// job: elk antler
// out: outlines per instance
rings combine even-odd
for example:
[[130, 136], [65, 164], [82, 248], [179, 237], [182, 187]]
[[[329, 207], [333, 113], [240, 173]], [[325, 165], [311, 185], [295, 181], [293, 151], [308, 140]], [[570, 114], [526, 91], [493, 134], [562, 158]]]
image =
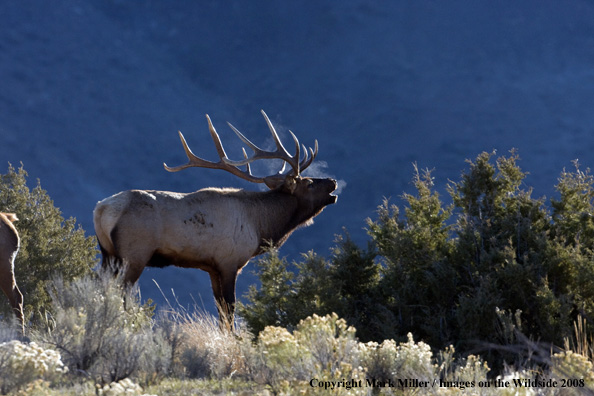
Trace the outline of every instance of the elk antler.
[[[215, 129], [208, 115], [206, 115], [209, 126], [209, 130], [220, 159], [217, 163], [202, 159], [193, 154], [189, 147], [182, 133], [178, 132], [183, 146], [189, 161], [187, 164], [174, 167], [170, 167], [164, 164], [165, 169], [170, 172], [176, 172], [191, 167], [199, 167], [225, 170], [247, 181], [258, 183], [264, 183], [270, 188], [275, 188], [281, 184], [287, 177], [295, 178], [312, 163], [318, 152], [318, 143], [316, 139], [314, 149], [309, 148], [310, 156], [304, 144], [303, 146], [305, 158], [301, 159], [301, 151], [299, 142], [296, 136], [290, 131], [296, 147], [296, 153], [292, 157], [284, 147], [275, 129], [263, 109], [262, 113], [269, 127], [277, 148], [275, 151], [266, 151], [261, 149], [244, 136], [242, 133], [229, 123], [229, 125], [236, 134], [248, 147], [254, 151], [254, 155], [248, 158], [246, 151], [243, 148], [244, 159], [239, 161], [230, 160], [227, 156], [221, 142], [220, 138]], [[282, 168], [277, 174], [263, 177], [257, 177], [251, 174], [250, 164], [254, 161], [259, 159], [280, 159], [284, 160]], [[284, 174], [287, 163], [291, 166], [292, 170]], [[240, 166], [247, 166], [245, 171], [238, 168]]]

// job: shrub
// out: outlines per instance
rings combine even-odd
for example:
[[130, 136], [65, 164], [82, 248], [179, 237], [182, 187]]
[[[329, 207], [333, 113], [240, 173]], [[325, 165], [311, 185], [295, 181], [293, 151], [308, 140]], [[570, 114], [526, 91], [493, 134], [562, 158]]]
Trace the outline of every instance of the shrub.
[[251, 379], [262, 384], [267, 384], [274, 389], [289, 386], [290, 381], [304, 381], [307, 377], [309, 373], [305, 367], [304, 357], [298, 343], [291, 333], [282, 327], [268, 326], [260, 334], [255, 348], [246, 354], [248, 370]]
[[585, 356], [572, 351], [563, 351], [552, 356], [552, 375], [561, 381], [563, 380], [572, 381], [572, 387], [574, 387], [573, 382], [575, 380], [584, 380], [582, 381], [577, 381], [575, 387], [580, 388], [594, 389], [594, 365], [592, 361]]
[[179, 311], [173, 311], [162, 313], [161, 326], [167, 327], [167, 338], [172, 346], [172, 353], [173, 373], [179, 377], [216, 379], [220, 380], [231, 376], [244, 374], [245, 370], [241, 344], [238, 340], [244, 338], [248, 340], [252, 337], [240, 328], [235, 335], [225, 329], [221, 329], [217, 318], [205, 312], [198, 310], [192, 313], [183, 310]]
[[[22, 337], [21, 330], [21, 326], [18, 320], [15, 316], [11, 316], [9, 320], [0, 323], [0, 343], [8, 342], [9, 341], [16, 340]], [[3, 294], [0, 295], [0, 299], [2, 299]]]
[[[47, 283], [53, 274], [59, 274], [66, 281], [89, 274], [97, 256], [96, 242], [94, 237], [86, 237], [83, 229], [76, 226], [76, 219], [71, 218], [64, 220], [59, 209], [54, 206], [52, 201], [38, 181], [37, 186], [30, 190], [26, 182], [27, 174], [22, 165], [18, 170], [9, 164], [8, 173], [0, 175], [0, 211], [16, 213], [19, 220], [15, 225], [20, 235], [21, 246], [15, 261], [15, 276], [20, 289], [24, 296], [25, 317], [42, 312], [49, 308], [50, 300], [47, 290]], [[0, 311], [6, 315], [13, 315], [7, 303], [0, 302]]]
[[150, 306], [140, 304], [138, 290], [134, 288], [122, 288], [120, 281], [108, 273], [100, 272], [93, 276], [87, 276], [68, 283], [58, 277], [51, 282], [49, 292], [51, 299], [51, 312], [45, 315], [45, 328], [40, 330], [36, 336], [46, 344], [50, 345], [61, 352], [63, 360], [73, 373], [88, 377], [101, 384], [115, 382], [129, 377], [146, 378], [162, 375], [168, 370], [170, 355], [170, 348], [160, 331], [154, 329]]
[[359, 352], [361, 361], [361, 365], [367, 369], [367, 377], [370, 378], [384, 381], [389, 379], [396, 383], [398, 378], [416, 378], [420, 380], [428, 380], [432, 381], [436, 378], [437, 368], [433, 361], [433, 355], [430, 346], [422, 342], [415, 343], [413, 336], [410, 332], [407, 336], [408, 342], [398, 344], [393, 340], [385, 340], [380, 344], [375, 342], [371, 342], [364, 344], [359, 344]]
[[0, 390], [3, 394], [23, 387], [28, 384], [32, 383], [36, 380], [47, 381], [53, 381], [57, 379], [67, 372], [68, 368], [62, 363], [60, 354], [54, 350], [49, 349], [45, 349], [33, 342], [27, 344], [14, 340], [12, 341], [0, 344]]
[[345, 362], [352, 364], [357, 362], [355, 355], [357, 342], [355, 338], [356, 329], [348, 325], [344, 319], [339, 318], [337, 314], [333, 313], [322, 317], [315, 315], [302, 320], [298, 325], [296, 330], [293, 335], [296, 341], [301, 348], [307, 364], [307, 370], [313, 375], [324, 376], [325, 374], [329, 378], [337, 378], [344, 374]]
[[378, 210], [378, 217], [377, 221], [367, 220], [368, 232], [378, 249], [382, 266], [378, 288], [381, 292], [378, 303], [384, 306], [394, 320], [388, 322], [382, 338], [402, 339], [409, 332], [435, 346], [449, 345], [452, 329], [448, 326], [452, 308], [455, 303], [457, 275], [450, 262], [454, 245], [448, 238], [451, 232], [451, 226], [448, 222], [452, 212], [452, 207], [444, 208], [438, 193], [434, 191], [433, 178], [430, 171], [420, 172], [416, 165], [413, 181], [418, 195], [404, 194], [403, 199], [409, 205], [404, 209], [405, 220], [400, 218], [401, 209], [385, 200]]
[[[355, 329], [348, 326], [343, 319], [339, 319], [336, 313], [322, 317], [315, 315], [300, 321], [293, 333], [279, 327], [269, 326], [260, 333], [254, 346], [244, 349], [244, 354], [251, 379], [259, 383], [264, 383], [269, 385], [275, 393], [288, 390], [296, 386], [302, 387], [310, 392], [320, 390], [315, 386], [310, 386], [310, 382], [313, 378], [319, 383], [343, 378], [364, 380], [364, 374], [358, 363], [357, 342], [354, 337]], [[344, 383], [341, 389], [332, 389], [333, 394], [339, 394], [345, 390]]]
[[[143, 396], [143, 390], [139, 385], [130, 380], [131, 379], [126, 378], [117, 382], [113, 382], [102, 387], [98, 387], [97, 392], [98, 396]], [[144, 395], [145, 396], [151, 396], [149, 395]]]
[[303, 261], [289, 264], [285, 258], [280, 258], [277, 249], [269, 249], [266, 255], [257, 260], [254, 272], [260, 277], [261, 287], [251, 286], [246, 296], [251, 305], [238, 303], [237, 314], [244, 319], [251, 331], [257, 334], [267, 326], [279, 326], [293, 330], [301, 320], [314, 314], [322, 316], [334, 313], [346, 320], [350, 325], [361, 329], [359, 336], [363, 341], [391, 335], [390, 327], [394, 321], [391, 313], [380, 302], [378, 286], [380, 278], [380, 266], [374, 260], [377, 251], [371, 245], [364, 249], [357, 246], [345, 232], [345, 236], [338, 236], [330, 260], [323, 258], [312, 251], [302, 255]]
[[236, 304], [237, 308], [237, 312], [247, 323], [251, 330], [257, 334], [267, 326], [279, 326], [284, 327], [293, 325], [295, 318], [290, 312], [292, 308], [291, 301], [291, 296], [293, 293], [291, 289], [291, 283], [294, 275], [289, 269], [289, 265], [285, 258], [279, 257], [278, 250], [270, 248], [265, 256], [258, 258], [254, 264], [254, 272], [258, 274], [260, 280], [262, 285], [259, 290], [254, 285], [250, 286], [246, 298], [253, 303], [248, 307], [240, 302]]

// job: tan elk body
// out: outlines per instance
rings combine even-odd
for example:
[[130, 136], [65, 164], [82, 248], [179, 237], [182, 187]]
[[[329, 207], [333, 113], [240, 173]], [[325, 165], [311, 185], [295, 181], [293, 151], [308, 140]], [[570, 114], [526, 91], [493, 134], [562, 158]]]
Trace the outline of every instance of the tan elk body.
[[[266, 245], [280, 246], [296, 228], [307, 225], [328, 205], [336, 202], [337, 197], [331, 194], [337, 187], [335, 179], [304, 178], [299, 173], [309, 166], [317, 154], [317, 145], [301, 158], [301, 149], [295, 135], [296, 154], [292, 157], [284, 148], [267, 116], [263, 113], [278, 149], [273, 152], [261, 150], [231, 126], [237, 135], [255, 152], [249, 159], [244, 150], [244, 160], [232, 161], [227, 158], [219, 137], [207, 116], [210, 131], [220, 158], [219, 162], [211, 162], [196, 157], [188, 147], [181, 133], [180, 137], [189, 160], [188, 164], [172, 168], [165, 166], [168, 171], [177, 171], [190, 167], [202, 167], [226, 170], [243, 179], [258, 183], [265, 183], [271, 190], [263, 192], [254, 192], [235, 189], [208, 188], [190, 193], [144, 190], [131, 190], [118, 193], [98, 203], [94, 212], [95, 231], [103, 254], [103, 266], [125, 267], [124, 279], [130, 283], [136, 282], [145, 267], [160, 267], [171, 265], [188, 268], [199, 268], [209, 273], [214, 296], [218, 306], [220, 320], [232, 326], [235, 300], [235, 286], [237, 275], [250, 259], [261, 253]], [[284, 173], [285, 165], [277, 175], [262, 177], [252, 175], [250, 165], [255, 159], [281, 159], [292, 168]]]
[[22, 327], [24, 326], [23, 309], [23, 297], [17, 285], [14, 274], [14, 261], [19, 249], [20, 241], [18, 233], [13, 223], [18, 220], [15, 214], [7, 213], [0, 213], [0, 288], [8, 298], [10, 304], [15, 314], [20, 321]]

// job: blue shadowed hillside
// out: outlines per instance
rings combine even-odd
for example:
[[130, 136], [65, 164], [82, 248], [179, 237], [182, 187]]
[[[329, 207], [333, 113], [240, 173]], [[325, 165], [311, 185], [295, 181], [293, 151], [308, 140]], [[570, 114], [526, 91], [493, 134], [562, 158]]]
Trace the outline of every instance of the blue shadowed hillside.
[[[229, 121], [259, 145], [270, 144], [269, 132], [259, 110], [264, 108], [287, 142], [289, 128], [309, 147], [317, 138], [321, 150], [310, 174], [333, 176], [341, 182], [338, 204], [328, 207], [308, 229], [296, 231], [280, 252], [291, 257], [312, 249], [324, 256], [344, 226], [357, 241], [365, 240], [364, 219], [372, 216], [385, 195], [397, 203], [403, 191], [411, 191], [412, 163], [435, 170], [436, 185], [444, 191], [448, 179], [457, 179], [467, 160], [483, 151], [519, 149], [522, 168], [530, 173], [526, 182], [535, 188], [535, 194], [551, 196], [560, 171], [578, 157], [584, 168], [594, 166], [594, 3], [581, 1], [457, 1], [453, 2], [415, 1], [372, 2], [361, 0], [296, 3], [265, 1], [136, 2], [122, 1], [85, 2], [70, 0], [52, 2], [38, 0], [0, 3], [0, 160], [4, 173], [9, 163], [23, 163], [33, 184], [38, 178], [66, 217], [75, 216], [89, 234], [93, 234], [92, 211], [97, 201], [124, 189], [139, 188], [187, 192], [209, 186], [237, 186], [250, 189], [259, 188], [218, 170], [191, 169], [171, 174], [161, 164], [177, 165], [186, 162], [176, 131], [182, 130], [196, 155], [213, 160], [217, 155], [207, 130], [205, 114], [210, 115], [231, 157], [240, 158], [240, 143], [225, 123]], [[143, 296], [162, 301], [153, 277], [167, 294], [172, 287], [182, 304], [198, 303], [213, 307], [208, 275], [199, 271], [170, 268], [149, 270], [140, 278]], [[238, 295], [242, 295], [253, 280], [250, 265], [239, 278]]]

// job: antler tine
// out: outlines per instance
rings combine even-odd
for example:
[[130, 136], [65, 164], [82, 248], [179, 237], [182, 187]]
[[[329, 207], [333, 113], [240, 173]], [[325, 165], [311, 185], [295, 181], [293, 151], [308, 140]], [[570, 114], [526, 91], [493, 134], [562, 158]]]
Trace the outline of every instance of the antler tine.
[[[176, 172], [189, 167], [221, 168], [221, 161], [215, 163], [210, 161], [201, 159], [194, 154], [189, 147], [181, 131], [178, 131], [184, 150], [189, 160], [187, 164], [174, 167], [170, 167], [164, 164], [165, 169], [170, 172]], [[226, 158], [226, 154], [221, 142], [220, 138], [213, 125], [208, 115], [206, 115], [210, 133], [216, 148], [218, 154], [220, 158]]]
[[264, 153], [265, 151], [261, 149], [253, 143], [246, 137], [235, 127], [230, 123], [228, 121], [227, 123], [229, 126], [240, 139], [251, 149], [256, 153]]
[[300, 170], [303, 170], [302, 166], [308, 159], [308, 152], [307, 147], [303, 144], [302, 143], [302, 148], [304, 153], [304, 157], [303, 160], [300, 161]]
[[294, 162], [290, 162], [291, 166], [293, 167], [294, 175], [295, 176], [301, 175], [300, 174], [300, 161], [301, 153], [300, 144], [296, 136], [293, 132], [289, 130], [289, 132], [293, 138], [295, 145], [296, 149], [296, 153], [295, 154], [292, 158]]
[[[185, 152], [188, 158], [188, 163], [186, 164], [175, 167], [170, 167], [164, 164], [165, 169], [170, 172], [176, 172], [191, 167], [199, 167], [225, 170], [241, 178], [251, 182], [260, 183], [266, 183], [266, 178], [260, 178], [252, 175], [249, 164], [245, 164], [248, 170], [243, 171], [236, 167], [226, 163], [227, 157], [219, 136], [214, 127], [208, 115], [206, 116], [209, 126], [209, 130], [220, 159], [218, 162], [214, 162], [202, 159], [193, 154], [181, 132], [179, 132], [180, 139]], [[244, 149], [244, 157], [248, 157]]]
[[216, 130], [213, 125], [210, 118], [207, 113], [207, 115], [206, 116], [209, 128], [210, 133], [216, 148], [218, 154], [221, 159], [226, 158], [227, 158], [226, 154], [221, 142], [220, 137], [216, 131]]
[[166, 163], [163, 164], [165, 169], [170, 172], [176, 172], [196, 165], [193, 164], [204, 162], [204, 165], [210, 167], [214, 167], [215, 163], [209, 161], [203, 160], [194, 155], [187, 143], [181, 131], [178, 131], [179, 136], [183, 147], [186, 154], [189, 160], [190, 161], [186, 164], [173, 167], [168, 166]]
[[[250, 175], [251, 173], [250, 163], [246, 163], [246, 170]], [[244, 159], [248, 159], [248, 156], [244, 148], [242, 146], [242, 150], [244, 158]]]
[[[299, 173], [299, 162], [300, 152], [299, 143], [297, 137], [291, 132], [293, 138], [296, 145], [297, 151], [295, 156], [291, 156], [285, 148], [280, 140], [278, 134], [266, 114], [262, 110], [262, 112], [271, 132], [277, 148], [275, 151], [266, 151], [260, 148], [252, 142], [246, 137], [236, 128], [232, 124], [227, 123], [234, 132], [248, 147], [254, 151], [254, 155], [252, 157], [237, 161], [231, 160], [227, 158], [222, 159], [226, 164], [234, 166], [242, 166], [252, 162], [258, 159], [282, 159], [285, 163], [289, 163], [293, 169], [293, 172], [298, 175]], [[285, 166], [284, 163], [281, 172], [284, 172]]]
[[[310, 156], [308, 160], [307, 151], [306, 149], [305, 152], [305, 156], [303, 160], [302, 162], [301, 160], [300, 167], [301, 171], [304, 171], [310, 165], [316, 157], [318, 153], [318, 142], [319, 141], [315, 140], [315, 146], [314, 144], [315, 149], [309, 148], [309, 152], [311, 156]], [[304, 148], [305, 150], [305, 145]]]
[[[296, 154], [293, 156], [290, 155], [283, 145], [274, 127], [266, 113], [261, 109], [261, 113], [265, 119], [277, 147], [277, 151], [278, 153], [282, 152], [282, 157], [276, 157], [281, 158], [293, 168], [293, 171], [291, 172], [294, 176], [298, 176], [300, 173], [299, 159], [300, 157], [300, 147], [299, 142], [297, 138], [293, 132], [289, 130], [289, 134], [290, 133], [294, 141], [296, 148]], [[284, 165], [283, 170], [284, 172]]]
[[274, 151], [267, 151], [263, 150], [253, 143], [247, 138], [236, 128], [232, 124], [227, 123], [234, 132], [248, 147], [254, 151], [254, 155], [250, 158], [244, 158], [243, 160], [235, 161], [224, 158], [222, 159], [226, 164], [234, 166], [242, 166], [252, 162], [258, 159], [282, 159], [284, 162], [283, 167], [279, 173], [280, 174], [284, 173], [286, 162], [292, 167], [291, 175], [299, 175], [302, 167], [300, 162], [301, 152], [300, 144], [298, 139], [292, 131], [289, 131], [294, 141], [296, 149], [295, 155], [291, 156], [282, 143], [274, 127], [265, 112], [262, 109], [261, 113], [263, 114], [273, 138], [277, 149]]
[[[269, 152], [262, 149], [253, 143], [246, 137], [236, 128], [232, 124], [228, 122], [229, 126], [234, 132], [248, 147], [254, 151], [254, 156], [250, 158], [245, 155], [243, 160], [236, 161], [225, 158], [223, 160], [226, 164], [236, 166], [242, 166], [252, 162], [257, 159], [268, 158], [279, 158], [276, 154], [278, 152]], [[241, 149], [245, 151], [244, 147]]]
[[[284, 147], [275, 129], [266, 113], [262, 110], [261, 109], [261, 113], [265, 119], [265, 120], [274, 139], [278, 150], [282, 150], [288, 157], [289, 155], [288, 151], [284, 148]], [[293, 133], [289, 131], [293, 137], [296, 142], [297, 140], [296, 136]]]

